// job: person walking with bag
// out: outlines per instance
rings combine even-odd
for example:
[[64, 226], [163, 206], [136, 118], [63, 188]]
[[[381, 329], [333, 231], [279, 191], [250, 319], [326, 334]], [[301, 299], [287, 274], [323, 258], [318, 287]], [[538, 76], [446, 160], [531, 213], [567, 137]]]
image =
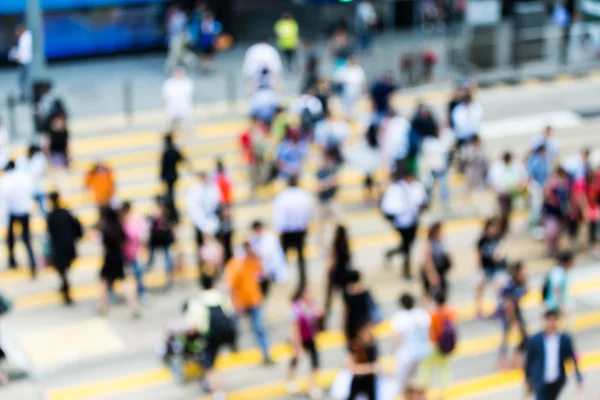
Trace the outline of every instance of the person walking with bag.
[[431, 300], [435, 293], [440, 292], [448, 294], [448, 282], [447, 275], [452, 266], [451, 260], [441, 239], [442, 225], [439, 223], [435, 223], [429, 228], [428, 239], [425, 249], [425, 253], [424, 257], [425, 261], [422, 273], [424, 295], [427, 300]]
[[330, 260], [325, 305], [325, 316], [328, 317], [330, 313], [332, 300], [334, 291], [339, 291], [344, 292], [344, 287], [347, 281], [351, 266], [351, 254], [347, 230], [344, 225], [338, 225], [336, 228], [333, 243], [330, 252]]
[[132, 213], [132, 206], [130, 202], [126, 201], [121, 206], [120, 213], [121, 221], [126, 237], [123, 249], [126, 263], [130, 265], [137, 284], [137, 295], [140, 302], [145, 303], [146, 289], [143, 280], [144, 271], [139, 258], [139, 250], [141, 246], [147, 239], [147, 227], [143, 220], [136, 215]]
[[316, 304], [309, 290], [306, 288], [294, 297], [292, 305], [292, 326], [291, 341], [294, 354], [291, 361], [287, 380], [288, 382], [286, 388], [289, 394], [296, 394], [300, 391], [295, 381], [297, 365], [306, 352], [309, 353], [311, 361], [311, 375], [309, 379], [309, 398], [313, 400], [322, 399], [322, 392], [317, 383], [317, 377], [320, 364], [319, 355], [316, 345], [316, 336], [319, 331], [323, 315], [322, 311]]
[[345, 318], [343, 322], [346, 339], [349, 344], [355, 339], [362, 326], [367, 322], [372, 324], [376, 324], [381, 322], [383, 318], [379, 309], [373, 298], [371, 293], [362, 282], [361, 275], [358, 271], [353, 270], [348, 272], [344, 296], [345, 310], [344, 314]]
[[76, 258], [76, 243], [83, 237], [83, 229], [81, 223], [66, 209], [61, 206], [58, 192], [54, 192], [49, 195], [51, 210], [46, 221], [47, 223], [48, 245], [50, 249], [50, 261], [56, 269], [61, 279], [61, 284], [60, 291], [63, 297], [63, 301], [65, 305], [71, 305], [73, 302], [70, 291], [70, 285], [67, 274], [73, 262]]
[[165, 266], [167, 274], [167, 288], [172, 287], [174, 280], [174, 265], [171, 248], [175, 241], [175, 237], [173, 227], [169, 217], [168, 202], [160, 197], [156, 197], [156, 209], [155, 214], [150, 219], [149, 247], [148, 254], [147, 269], [151, 269], [154, 262], [154, 256], [157, 249], [163, 250], [165, 258]]

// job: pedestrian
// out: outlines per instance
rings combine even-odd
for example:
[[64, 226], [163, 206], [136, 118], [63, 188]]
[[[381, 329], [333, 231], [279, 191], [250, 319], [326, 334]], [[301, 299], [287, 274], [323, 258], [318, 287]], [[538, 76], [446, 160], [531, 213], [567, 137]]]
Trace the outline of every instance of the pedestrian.
[[44, 180], [47, 167], [47, 162], [46, 158], [42, 153], [40, 147], [36, 145], [29, 145], [27, 156], [19, 159], [17, 164], [22, 164], [22, 167], [26, 169], [30, 175], [33, 186], [33, 193], [34, 199], [38, 206], [38, 210], [45, 219], [48, 215], [45, 204], [45, 184]]
[[279, 20], [275, 23], [274, 29], [277, 39], [278, 46], [283, 55], [288, 72], [292, 73], [296, 68], [296, 59], [297, 51], [300, 41], [299, 26], [293, 15], [290, 11], [284, 11]]
[[448, 137], [442, 137], [442, 131], [437, 131], [434, 135], [428, 136], [423, 140], [421, 152], [422, 156], [421, 169], [422, 173], [426, 176], [431, 176], [432, 180], [429, 197], [431, 198], [431, 192], [437, 183], [439, 194], [440, 202], [446, 211], [450, 206], [450, 189], [448, 179], [449, 171], [449, 165], [448, 165], [450, 145], [446, 139]]
[[268, 147], [268, 126], [264, 123], [256, 116], [251, 116], [249, 126], [240, 136], [240, 143], [242, 154], [248, 168], [248, 175], [250, 182], [251, 189], [250, 198], [255, 198], [257, 189], [265, 183], [265, 179], [267, 166], [266, 161], [266, 155]]
[[352, 265], [352, 258], [347, 230], [344, 225], [339, 224], [336, 228], [332, 245], [330, 251], [329, 266], [325, 302], [325, 316], [328, 317], [330, 315], [331, 305], [333, 298], [334, 290], [343, 293]]
[[288, 179], [301, 175], [309, 149], [309, 144], [307, 140], [304, 140], [299, 137], [299, 132], [288, 126], [286, 135], [286, 139], [281, 142], [277, 148], [276, 153], [276, 165], [279, 173], [279, 177], [283, 179]]
[[387, 115], [388, 115], [392, 108], [391, 104], [392, 96], [397, 89], [397, 87], [394, 83], [390, 72], [385, 72], [374, 83], [370, 90], [371, 100], [375, 114], [374, 119], [377, 124]]
[[436, 371], [439, 372], [440, 382], [439, 388], [440, 398], [443, 398], [446, 391], [452, 380], [450, 367], [452, 356], [457, 344], [457, 317], [455, 312], [450, 306], [446, 305], [446, 293], [439, 292], [434, 295], [435, 307], [430, 313], [431, 322], [430, 333], [430, 339], [434, 348], [432, 354], [425, 360], [421, 364], [419, 374], [419, 382], [426, 391], [432, 388], [432, 372]]
[[4, 123], [0, 117], [0, 169], [3, 170], [8, 162], [10, 158], [10, 136], [7, 128]]
[[248, 48], [245, 54], [243, 64], [243, 77], [250, 87], [254, 88], [261, 87], [260, 83], [263, 78], [265, 69], [267, 71], [272, 83], [271, 87], [277, 87], [281, 81], [281, 76], [283, 68], [281, 58], [276, 49], [270, 44], [265, 37], [262, 40]]
[[383, 154], [384, 161], [390, 171], [396, 171], [398, 165], [407, 164], [407, 160], [409, 156], [410, 145], [409, 144], [409, 137], [411, 126], [408, 120], [399, 114], [391, 113], [389, 121], [387, 123], [382, 125], [383, 138], [381, 142], [381, 146]]
[[164, 67], [166, 73], [170, 72], [179, 65], [184, 65], [188, 68], [193, 69], [197, 67], [197, 58], [191, 49], [192, 39], [187, 29], [188, 19], [186, 14], [179, 5], [173, 4], [167, 13], [166, 22], [168, 52]]
[[138, 301], [143, 304], [147, 302], [146, 293], [146, 288], [144, 284], [144, 268], [140, 260], [139, 250], [145, 243], [148, 239], [148, 230], [144, 220], [136, 215], [132, 211], [132, 205], [130, 201], [125, 201], [121, 205], [120, 214], [121, 223], [125, 234], [125, 240], [123, 250], [126, 266], [131, 267], [137, 286], [137, 295]]
[[249, 242], [255, 252], [260, 259], [263, 273], [260, 281], [262, 293], [265, 297], [269, 294], [272, 283], [285, 283], [289, 278], [288, 264], [282, 247], [280, 238], [273, 232], [265, 228], [264, 224], [261, 221], [257, 220], [251, 224], [251, 233]]
[[370, 124], [365, 133], [364, 138], [358, 146], [354, 149], [347, 153], [347, 157], [352, 164], [357, 165], [364, 174], [363, 187], [364, 193], [363, 198], [365, 203], [376, 201], [381, 198], [380, 187], [377, 181], [376, 173], [382, 165], [382, 153], [380, 145], [380, 132], [379, 125], [374, 122]]
[[38, 92], [33, 104], [34, 114], [34, 120], [36, 133], [47, 133], [52, 129], [52, 125], [58, 117], [64, 117], [65, 122], [67, 119], [67, 112], [65, 104], [55, 89], [54, 85], [49, 81], [39, 81], [36, 86]]
[[371, 293], [367, 288], [362, 280], [360, 272], [356, 270], [351, 270], [347, 272], [344, 294], [344, 314], [343, 326], [346, 339], [349, 346], [354, 340], [365, 323], [373, 324], [381, 322], [382, 316], [378, 306], [375, 302]]
[[544, 231], [546, 239], [546, 252], [548, 256], [553, 257], [557, 255], [560, 235], [570, 215], [570, 202], [570, 179], [567, 173], [562, 167], [558, 167], [555, 172], [549, 179], [544, 190], [544, 200], [543, 211]]
[[468, 90], [464, 96], [461, 103], [456, 106], [452, 112], [452, 121], [457, 140], [457, 150], [460, 154], [462, 147], [471, 141], [475, 135], [481, 134], [481, 128], [483, 120], [484, 111], [482, 105], [473, 99], [473, 95]]
[[[524, 265], [519, 261], [510, 267], [511, 277], [500, 293], [500, 299], [496, 313], [502, 329], [502, 340], [499, 353], [499, 366], [500, 370], [517, 368], [522, 366], [522, 357], [525, 353], [527, 342], [527, 334], [525, 322], [521, 306], [521, 301], [527, 292], [527, 285]], [[512, 362], [508, 362], [507, 357], [509, 342], [509, 336], [515, 328], [520, 334], [520, 341], [513, 354]]]
[[568, 3], [573, 3], [566, 0], [559, 0], [555, 5], [552, 14], [552, 19], [555, 25], [560, 28], [561, 33], [560, 38], [559, 53], [559, 57], [561, 65], [565, 66], [568, 64], [569, 54], [570, 33], [572, 21], [572, 17], [567, 6]]
[[442, 223], [434, 223], [429, 230], [427, 243], [425, 247], [424, 262], [424, 266], [421, 274], [423, 282], [424, 294], [426, 300], [431, 300], [437, 292], [442, 292], [448, 295], [448, 280], [447, 276], [452, 267], [452, 261], [442, 241]]
[[198, 258], [201, 262], [201, 274], [212, 276], [220, 276], [226, 263], [225, 256], [225, 251], [221, 241], [217, 238], [219, 224], [217, 220], [210, 220], [203, 233], [203, 244], [199, 251]]
[[366, 91], [366, 74], [363, 68], [359, 65], [358, 60], [355, 56], [349, 56], [345, 65], [339, 68], [334, 75], [334, 79], [341, 87], [341, 101], [346, 118], [350, 120], [356, 120], [355, 113], [355, 107], [357, 102]]
[[202, 72], [206, 74], [211, 72], [214, 54], [216, 49], [216, 42], [218, 35], [222, 33], [223, 28], [221, 24], [216, 20], [213, 11], [207, 10], [202, 13], [202, 18], [200, 24], [200, 29], [198, 41], [198, 45], [200, 54], [200, 63]]
[[318, 240], [324, 250], [325, 246], [324, 237], [325, 224], [329, 221], [337, 223], [340, 218], [340, 214], [339, 207], [335, 199], [338, 188], [338, 170], [334, 156], [330, 153], [324, 151], [322, 163], [316, 174], [317, 182], [317, 196], [318, 200], [317, 217], [318, 222], [317, 233]]
[[161, 156], [160, 173], [160, 178], [166, 188], [166, 192], [165, 197], [168, 204], [170, 214], [172, 219], [177, 222], [179, 220], [179, 216], [176, 205], [175, 197], [176, 185], [180, 175], [179, 168], [180, 165], [185, 162], [191, 168], [191, 163], [174, 142], [174, 136], [173, 132], [168, 132], [163, 139], [163, 151]]
[[260, 278], [262, 275], [262, 268], [258, 257], [248, 242], [243, 244], [244, 254], [231, 260], [226, 266], [225, 275], [225, 279], [229, 287], [234, 305], [237, 311], [238, 316], [247, 315], [250, 319], [252, 327], [262, 353], [264, 365], [272, 365], [273, 363], [269, 353], [269, 347], [267, 333], [262, 316], [262, 311], [264, 300], [260, 284]]
[[318, 77], [315, 95], [318, 98], [322, 105], [323, 115], [326, 115], [329, 111], [330, 107], [329, 106], [329, 100], [332, 95], [332, 91], [331, 82], [327, 79], [322, 77]]
[[309, 225], [314, 215], [314, 204], [313, 199], [310, 193], [304, 189], [298, 187], [298, 179], [295, 175], [288, 179], [288, 187], [275, 197], [273, 205], [273, 227], [280, 235], [282, 246], [284, 251], [287, 255], [291, 248], [296, 252], [298, 260], [299, 276], [299, 281], [298, 292], [305, 287], [307, 280], [305, 254], [305, 243]]
[[484, 198], [487, 187], [488, 164], [488, 157], [480, 137], [476, 134], [467, 145], [463, 145], [463, 150], [461, 156], [464, 174], [466, 178], [466, 195], [470, 197], [471, 202], [479, 208], [479, 213], [485, 215], [487, 211], [481, 205], [485, 202]]
[[294, 296], [292, 304], [292, 319], [291, 342], [293, 353], [288, 372], [286, 390], [291, 395], [298, 394], [299, 387], [296, 381], [296, 371], [298, 363], [308, 351], [311, 362], [311, 374], [308, 383], [308, 399], [315, 400], [321, 399], [323, 395], [322, 391], [318, 385], [317, 380], [320, 364], [320, 359], [316, 344], [316, 336], [319, 331], [323, 315], [322, 311], [317, 305], [309, 290], [305, 287], [302, 291]]
[[165, 81], [162, 86], [162, 96], [168, 121], [168, 131], [177, 131], [181, 130], [185, 133], [188, 133], [188, 124], [194, 108], [194, 82], [187, 76], [185, 68], [181, 67], [175, 67], [170, 78]]
[[218, 210], [217, 214], [218, 220], [214, 222], [218, 223], [216, 234], [214, 238], [218, 241], [223, 250], [224, 263], [226, 264], [234, 255], [233, 245], [234, 227], [232, 219], [232, 209], [230, 205], [221, 205]]
[[535, 394], [537, 400], [557, 400], [567, 381], [567, 375], [565, 366], [566, 362], [572, 362], [580, 391], [582, 391], [583, 378], [579, 368], [579, 364], [571, 335], [559, 331], [558, 325], [559, 321], [559, 311], [547, 310], [544, 316], [544, 329], [529, 339], [524, 371], [527, 385]]
[[496, 218], [486, 220], [482, 235], [478, 241], [476, 247], [478, 264], [477, 275], [477, 283], [475, 299], [475, 304], [476, 314], [479, 319], [484, 317], [482, 305], [484, 291], [487, 284], [492, 283], [499, 290], [501, 274], [505, 272], [507, 265], [506, 259], [501, 253], [501, 245], [503, 237], [501, 230], [501, 222]]
[[57, 115], [52, 121], [43, 142], [43, 147], [48, 157], [50, 170], [49, 171], [55, 187], [63, 197], [68, 195], [67, 191], [69, 187], [67, 179], [71, 155], [70, 142], [70, 136], [67, 127], [66, 120], [66, 116], [62, 115]]
[[427, 201], [426, 191], [423, 186], [415, 177], [412, 173], [405, 173], [399, 172], [400, 179], [387, 190], [382, 201], [382, 208], [386, 214], [394, 217], [394, 226], [400, 238], [400, 244], [387, 251], [385, 255], [387, 266], [390, 262], [395, 254], [403, 254], [403, 263], [402, 274], [404, 278], [408, 280], [412, 279], [411, 262], [412, 248], [417, 235], [419, 219], [421, 212]]
[[348, 400], [353, 400], [358, 399], [360, 395], [366, 396], [368, 400], [377, 400], [377, 376], [379, 369], [378, 360], [378, 352], [372, 325], [371, 323], [363, 323], [358, 330], [356, 335], [352, 339], [350, 347], [351, 351], [349, 363], [350, 369], [353, 376], [351, 383]]
[[428, 312], [423, 308], [416, 306], [414, 297], [409, 294], [403, 294], [399, 299], [400, 309], [394, 313], [391, 319], [391, 326], [394, 333], [394, 357], [396, 364], [396, 371], [394, 377], [397, 386], [396, 394], [401, 395], [409, 391], [413, 390], [413, 379], [418, 369], [420, 363], [428, 357], [433, 350], [429, 337], [431, 318]]
[[[330, 52], [333, 63], [333, 73], [336, 74], [339, 69], [346, 65], [347, 60], [354, 52], [353, 44], [345, 27], [341, 26], [335, 27], [335, 29], [331, 37], [329, 47]], [[338, 88], [333, 91], [339, 94], [339, 86], [336, 82]]]
[[102, 282], [102, 289], [99, 301], [99, 312], [104, 315], [108, 314], [109, 300], [109, 296], [113, 291], [114, 283], [120, 280], [124, 280], [124, 294], [134, 319], [140, 318], [141, 316], [134, 286], [129, 284], [125, 277], [125, 258], [123, 248], [126, 241], [126, 235], [117, 212], [108, 206], [103, 206], [100, 212], [100, 220], [98, 224], [98, 230], [102, 238], [103, 252], [103, 262], [100, 274]]
[[257, 87], [250, 96], [250, 115], [258, 118], [262, 122], [267, 125], [271, 124], [277, 109], [280, 104], [277, 94], [273, 85], [271, 76], [269, 70], [265, 69], [262, 73], [260, 81]]
[[535, 136], [531, 143], [531, 151], [534, 152], [542, 146], [544, 146], [546, 156], [549, 168], [553, 169], [556, 165], [558, 160], [560, 148], [560, 142], [557, 138], [554, 129], [551, 125], [545, 127], [544, 132]]
[[15, 34], [17, 41], [17, 46], [10, 49], [9, 56], [10, 60], [19, 64], [19, 78], [18, 78], [21, 102], [26, 102], [31, 96], [31, 64], [33, 57], [33, 37], [30, 29], [26, 25], [22, 23], [16, 26]]
[[[542, 216], [544, 197], [544, 187], [545, 187], [550, 175], [550, 166], [546, 152], [546, 147], [542, 144], [527, 158], [527, 173], [529, 177], [528, 188], [531, 206], [531, 211], [529, 224], [533, 233], [533, 229], [539, 228], [542, 223]], [[544, 234], [540, 235], [542, 239]]]
[[579, 153], [570, 155], [563, 160], [561, 165], [567, 172], [572, 180], [575, 180], [584, 178], [588, 170], [592, 169], [590, 163], [590, 157], [591, 151], [589, 148], [585, 148]]
[[216, 158], [216, 169], [214, 177], [214, 181], [217, 186], [219, 190], [220, 198], [220, 203], [221, 207], [227, 207], [233, 205], [233, 183], [231, 178], [229, 174], [227, 173], [224, 162], [222, 158]]
[[313, 91], [306, 91], [291, 104], [289, 110], [291, 116], [298, 117], [300, 122], [301, 137], [305, 139], [312, 139], [315, 132], [315, 125], [319, 123], [326, 116], [324, 113], [323, 106], [320, 100], [315, 96]]
[[166, 199], [158, 196], [155, 200], [155, 205], [156, 209], [154, 213], [150, 218], [149, 246], [148, 253], [147, 270], [153, 267], [155, 251], [160, 250], [164, 251], [165, 261], [165, 267], [167, 278], [167, 288], [172, 287], [174, 280], [174, 263], [172, 255], [171, 247], [175, 242], [175, 236], [173, 224], [169, 217], [169, 208]]
[[[578, 217], [586, 223], [588, 227], [588, 238], [589, 250], [592, 256], [596, 257], [600, 254], [597, 245], [597, 241], [598, 221], [600, 217], [599, 194], [600, 196], [600, 182], [598, 182], [598, 177], [595, 171], [589, 169], [583, 179], [574, 180], [572, 188], [572, 205]], [[575, 243], [579, 230], [575, 228], [572, 234]]]
[[510, 152], [505, 152], [502, 157], [502, 161], [494, 163], [490, 169], [489, 174], [489, 181], [497, 196], [499, 209], [501, 234], [504, 235], [508, 234], [510, 229], [510, 221], [514, 200], [525, 192], [527, 185], [527, 173], [522, 163], [515, 160]]
[[105, 207], [110, 206], [115, 199], [115, 184], [112, 169], [107, 164], [100, 160], [98, 160], [92, 167], [86, 175], [84, 185], [89, 191], [94, 203], [99, 209]]
[[468, 89], [463, 85], [459, 85], [456, 89], [451, 99], [448, 104], [447, 111], [447, 123], [450, 128], [454, 129], [453, 113], [456, 107], [462, 103], [465, 97], [468, 93]]
[[83, 230], [82, 226], [76, 217], [71, 214], [71, 212], [62, 206], [60, 197], [57, 192], [49, 193], [50, 211], [47, 217], [47, 238], [50, 249], [50, 261], [57, 271], [61, 281], [61, 286], [59, 290], [62, 296], [65, 305], [71, 305], [73, 301], [70, 290], [70, 285], [68, 277], [68, 272], [77, 255], [76, 250], [76, 243], [83, 237]]
[[340, 165], [344, 162], [343, 149], [344, 142], [351, 134], [351, 130], [349, 124], [345, 121], [337, 118], [330, 112], [328, 112], [323, 120], [318, 123], [315, 127], [314, 141], [317, 144], [334, 159], [336, 166]]
[[362, 0], [357, 6], [355, 20], [355, 29], [358, 37], [361, 50], [366, 51], [370, 49], [372, 40], [372, 31], [377, 23], [377, 14], [371, 0]]
[[[208, 226], [216, 225], [218, 231], [219, 227], [218, 209], [219, 210], [220, 195], [218, 187], [208, 177], [206, 173], [202, 172], [196, 175], [196, 181], [192, 184], [188, 190], [187, 199], [187, 207], [190, 218], [194, 226], [197, 249], [197, 255], [204, 244], [204, 233]], [[202, 262], [198, 258], [198, 265], [202, 268]]]
[[14, 254], [15, 234], [14, 230], [16, 224], [20, 225], [21, 231], [21, 238], [26, 248], [28, 254], [30, 271], [32, 279], [35, 279], [37, 274], [36, 265], [36, 261], [31, 242], [30, 223], [30, 219], [33, 203], [33, 184], [29, 173], [23, 168], [16, 168], [14, 161], [10, 160], [7, 165], [1, 183], [1, 203], [4, 208], [4, 214], [8, 219], [7, 233], [8, 259], [8, 264], [10, 269], [17, 269], [17, 263]]
[[558, 257], [558, 263], [550, 272], [546, 277], [542, 289], [543, 299], [547, 310], [558, 311], [567, 324], [571, 323], [569, 310], [571, 307], [571, 300], [569, 294], [569, 288], [570, 284], [569, 273], [574, 267], [574, 257], [573, 253], [567, 251], [562, 253]]
[[231, 346], [235, 345], [237, 336], [233, 306], [223, 293], [215, 287], [214, 277], [208, 275], [202, 275], [200, 280], [202, 291], [188, 301], [184, 316], [188, 326], [204, 337], [205, 345], [199, 356], [199, 360], [203, 370], [203, 377], [201, 383], [202, 388], [208, 393], [212, 393], [214, 399], [225, 399], [221, 381], [214, 368], [221, 348], [227, 345]]
[[303, 72], [304, 76], [302, 80], [303, 83], [301, 89], [302, 92], [317, 92], [320, 77], [319, 72], [320, 61], [318, 53], [316, 49], [315, 42], [313, 39], [307, 39], [304, 41], [305, 63]]

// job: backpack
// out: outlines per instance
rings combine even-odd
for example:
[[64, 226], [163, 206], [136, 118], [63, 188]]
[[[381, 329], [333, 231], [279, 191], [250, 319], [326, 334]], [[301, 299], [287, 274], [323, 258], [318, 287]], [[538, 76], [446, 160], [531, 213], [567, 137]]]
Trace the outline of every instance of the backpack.
[[444, 355], [449, 355], [455, 350], [457, 342], [457, 333], [455, 324], [448, 318], [446, 318], [443, 323], [442, 331], [438, 339], [437, 346], [438, 344], [438, 350]]
[[234, 319], [226, 314], [221, 306], [215, 306], [211, 307], [208, 307], [209, 313], [209, 331], [207, 338], [220, 344], [227, 344], [232, 345], [235, 343], [237, 335], [235, 323]]

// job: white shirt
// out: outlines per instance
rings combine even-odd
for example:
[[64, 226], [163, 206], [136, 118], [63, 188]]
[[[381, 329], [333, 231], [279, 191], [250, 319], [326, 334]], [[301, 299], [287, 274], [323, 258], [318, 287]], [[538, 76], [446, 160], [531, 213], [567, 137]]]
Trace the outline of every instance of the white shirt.
[[490, 169], [488, 178], [491, 185], [498, 194], [509, 194], [521, 185], [525, 184], [527, 179], [527, 173], [526, 169], [522, 163], [513, 160], [508, 166], [503, 161], [499, 161], [494, 163]]
[[581, 154], [574, 154], [569, 156], [562, 162], [562, 166], [568, 174], [576, 180], [585, 178], [586, 172], [586, 165]]
[[269, 88], [264, 88], [256, 91], [252, 94], [250, 104], [251, 109], [254, 113], [256, 111], [269, 110], [269, 112], [273, 112], [279, 103], [275, 91]]
[[431, 346], [429, 338], [429, 333], [431, 322], [431, 318], [429, 314], [426, 310], [420, 308], [416, 308], [409, 311], [403, 310], [398, 311], [391, 317], [391, 327], [395, 333], [402, 336], [402, 342], [397, 351], [396, 356], [401, 358], [422, 359], [426, 357], [431, 351]]
[[219, 206], [220, 198], [218, 187], [212, 182], [207, 183], [197, 182], [191, 186], [188, 192], [187, 201], [188, 211], [195, 228], [203, 232], [209, 228], [214, 230], [215, 222], [218, 226], [218, 220], [216, 213]]
[[459, 139], [467, 139], [479, 133], [483, 120], [483, 109], [482, 105], [476, 102], [471, 102], [469, 105], [462, 103], [455, 107], [452, 113], [452, 117], [456, 134]]
[[27, 65], [31, 63], [33, 56], [33, 41], [31, 31], [27, 29], [22, 33], [18, 39], [17, 45], [15, 53], [11, 55], [13, 59], [22, 65]]
[[555, 333], [554, 335], [546, 336], [544, 338], [545, 369], [544, 370], [544, 383], [552, 383], [556, 382], [559, 378], [560, 374], [560, 335]]
[[4, 174], [1, 183], [1, 199], [3, 208], [5, 212], [5, 216], [23, 216], [31, 213], [33, 202], [33, 187], [30, 175], [24, 168], [17, 168]]
[[323, 115], [323, 108], [322, 104], [320, 100], [314, 96], [306, 94], [304, 94], [294, 101], [290, 106], [289, 110], [293, 115], [301, 116], [305, 108], [309, 111], [312, 116], [317, 117]]
[[162, 94], [167, 114], [172, 118], [185, 118], [189, 116], [193, 110], [194, 96], [194, 82], [188, 77], [171, 77], [165, 81], [162, 87]]
[[390, 120], [385, 131], [384, 142], [382, 147], [390, 164], [395, 161], [403, 159], [407, 157], [409, 148], [409, 133], [411, 126], [408, 120], [400, 116], [396, 116]]
[[314, 214], [314, 203], [312, 195], [306, 190], [296, 187], [289, 187], [277, 195], [274, 201], [274, 208], [273, 225], [275, 230], [281, 233], [292, 232], [297, 232], [306, 230]]
[[366, 83], [366, 75], [363, 68], [358, 65], [350, 66], [352, 65], [347, 65], [338, 69], [335, 80], [343, 85], [343, 95], [349, 97], [358, 97], [362, 93]]
[[553, 135], [549, 137], [546, 136], [545, 133], [541, 133], [534, 138], [531, 143], [531, 150], [534, 151], [542, 145], [546, 145], [545, 146], [546, 153], [550, 159], [552, 164], [554, 163], [558, 156], [560, 145], [559, 140]]
[[265, 68], [268, 69], [273, 76], [280, 76], [282, 71], [282, 62], [278, 51], [272, 46], [267, 43], [260, 42], [252, 46], [246, 51], [243, 64], [243, 70], [244, 78], [250, 80], [257, 80], [260, 76]]
[[31, 178], [33, 193], [35, 195], [44, 193], [44, 181], [47, 164], [46, 158], [40, 151], [31, 158], [24, 156], [20, 158], [17, 162], [17, 167], [24, 170], [28, 172]]
[[286, 282], [289, 278], [288, 264], [279, 239], [273, 232], [267, 231], [262, 233], [259, 235], [254, 235], [250, 237], [249, 242], [255, 252], [260, 258], [264, 273], [268, 277], [273, 278], [276, 282], [281, 283]]
[[388, 187], [382, 200], [382, 211], [387, 215], [391, 215], [395, 217], [394, 223], [397, 228], [408, 228], [416, 224], [421, 208], [425, 203], [427, 199], [427, 195], [424, 186], [418, 181], [414, 181], [410, 183], [401, 180]]
[[366, 1], [363, 1], [358, 4], [356, 11], [358, 17], [362, 23], [370, 25], [376, 24], [377, 16], [374, 6], [371, 3]]
[[326, 146], [330, 144], [341, 144], [350, 134], [350, 127], [348, 123], [342, 120], [325, 120], [320, 122], [316, 125], [314, 134], [316, 143], [322, 146]]
[[422, 145], [423, 161], [428, 172], [437, 172], [446, 171], [448, 162], [448, 156], [449, 148], [443, 140], [437, 137], [426, 137]]

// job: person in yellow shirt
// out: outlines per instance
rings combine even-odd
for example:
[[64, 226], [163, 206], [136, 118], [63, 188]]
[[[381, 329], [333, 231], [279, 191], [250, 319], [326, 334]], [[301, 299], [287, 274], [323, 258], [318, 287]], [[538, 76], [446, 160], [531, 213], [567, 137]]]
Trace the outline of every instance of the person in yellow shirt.
[[263, 355], [263, 363], [268, 366], [273, 364], [269, 354], [269, 347], [267, 334], [262, 316], [263, 293], [261, 289], [260, 282], [263, 272], [260, 260], [248, 242], [243, 244], [244, 252], [243, 256], [233, 258], [226, 266], [225, 275], [225, 279], [229, 287], [233, 303], [239, 315], [246, 314], [250, 319], [250, 321]]
[[300, 40], [299, 31], [299, 26], [292, 13], [288, 11], [283, 13], [280, 18], [276, 23], [274, 29], [277, 39], [277, 43], [280, 50], [283, 54], [286, 65], [289, 72], [293, 72], [296, 64], [296, 55]]

